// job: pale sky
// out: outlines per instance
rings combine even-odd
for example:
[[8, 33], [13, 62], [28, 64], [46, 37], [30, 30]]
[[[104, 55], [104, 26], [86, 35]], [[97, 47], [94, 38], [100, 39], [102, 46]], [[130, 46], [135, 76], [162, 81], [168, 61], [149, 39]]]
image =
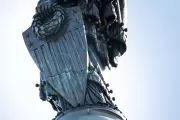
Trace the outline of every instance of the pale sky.
[[[106, 79], [110, 82], [110, 87], [113, 88], [114, 94], [112, 95], [116, 97], [116, 104], [129, 120], [180, 120], [180, 62], [180, 36], [180, 22], [180, 1], [178, 0], [127, 0], [128, 6], [128, 39], [127, 44], [128, 48], [126, 53], [120, 59], [118, 68], [110, 72], [106, 75]], [[21, 35], [30, 25], [32, 21], [32, 17], [35, 12], [35, 7], [38, 1], [36, 0], [9, 0], [3, 1], [1, 0], [0, 9], [0, 30], [1, 36], [0, 53], [1, 57], [0, 62], [1, 69], [0, 70], [1, 75], [0, 94], [0, 120], [51, 120], [56, 114], [48, 103], [40, 100], [38, 95], [39, 93], [38, 89], [33, 86], [39, 82], [39, 71], [30, 56], [26, 48]]]

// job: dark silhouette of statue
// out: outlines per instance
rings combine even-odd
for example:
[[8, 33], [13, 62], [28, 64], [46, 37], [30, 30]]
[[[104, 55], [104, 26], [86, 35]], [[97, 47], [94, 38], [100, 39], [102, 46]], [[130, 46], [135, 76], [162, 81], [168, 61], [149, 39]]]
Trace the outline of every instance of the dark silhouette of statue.
[[127, 29], [124, 27], [126, 14], [126, 9], [125, 0], [40, 0], [36, 8], [36, 14], [34, 15], [32, 24], [23, 34], [24, 41], [30, 54], [40, 71], [40, 84], [36, 84], [40, 91], [40, 98], [44, 101], [48, 101], [52, 106], [54, 110], [58, 113], [54, 120], [120, 120], [124, 120], [126, 119], [115, 104], [112, 102], [116, 99], [109, 96], [113, 91], [108, 89], [109, 85], [104, 80], [102, 73], [105, 70], [118, 66], [117, 61], [117, 57], [123, 55], [126, 50], [126, 42], [127, 34], [126, 36]]

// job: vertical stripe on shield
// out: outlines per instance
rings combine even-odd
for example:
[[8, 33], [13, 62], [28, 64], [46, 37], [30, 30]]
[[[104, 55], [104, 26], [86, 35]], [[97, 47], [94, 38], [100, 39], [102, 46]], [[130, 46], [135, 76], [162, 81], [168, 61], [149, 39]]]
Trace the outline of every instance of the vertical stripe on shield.
[[[82, 63], [83, 65], [82, 60], [80, 56], [80, 52], [82, 52], [76, 47], [82, 47], [80, 46], [75, 46], [79, 44], [76, 44], [77, 41], [79, 40], [77, 39], [75, 33], [74, 35], [72, 31], [71, 30], [69, 34], [68, 34], [70, 37], [69, 41], [71, 42], [72, 48], [73, 48], [76, 55], [76, 59], [79, 66], [77, 67], [81, 70], [83, 70], [83, 66]], [[76, 42], [75, 42], [75, 41], [76, 41]]]
[[[75, 76], [74, 75], [74, 79], [76, 79], [76, 80], [80, 86], [82, 88], [83, 88], [83, 84], [81, 82], [80, 76], [78, 74], [81, 70], [82, 71], [83, 70], [79, 69], [79, 64], [81, 63], [76, 60], [77, 55], [76, 55], [71, 42], [69, 39], [69, 36], [67, 35], [65, 35], [65, 44], [66, 48], [69, 48], [69, 56], [71, 56], [70, 59], [71, 57], [71, 62], [73, 69], [72, 73], [73, 71]], [[78, 70], [78, 73], [77, 72]]]
[[51, 54], [49, 49], [48, 48], [48, 44], [47, 43], [41, 46], [43, 55], [44, 55], [47, 65], [48, 68], [51, 73], [52, 76], [54, 76], [58, 74], [58, 73], [55, 66], [55, 62]]

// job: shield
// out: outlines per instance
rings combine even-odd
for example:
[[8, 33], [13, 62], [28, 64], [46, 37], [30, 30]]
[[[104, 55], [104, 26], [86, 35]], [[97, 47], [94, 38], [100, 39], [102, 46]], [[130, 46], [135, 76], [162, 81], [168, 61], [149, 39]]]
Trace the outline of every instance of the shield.
[[79, 7], [73, 7], [71, 8], [65, 8], [65, 11], [67, 19], [65, 25], [64, 26], [63, 32], [61, 32], [56, 36], [49, 39], [52, 39], [47, 41], [40, 38], [39, 38], [33, 33], [32, 28], [33, 27], [29, 27], [24, 33], [23, 31], [23, 37], [28, 50], [30, 54], [37, 66], [43, 74], [45, 77], [47, 82], [55, 89], [57, 93], [70, 103], [74, 107], [80, 104], [83, 104], [85, 96], [87, 80], [88, 61], [87, 42], [85, 34], [85, 30], [81, 11]]

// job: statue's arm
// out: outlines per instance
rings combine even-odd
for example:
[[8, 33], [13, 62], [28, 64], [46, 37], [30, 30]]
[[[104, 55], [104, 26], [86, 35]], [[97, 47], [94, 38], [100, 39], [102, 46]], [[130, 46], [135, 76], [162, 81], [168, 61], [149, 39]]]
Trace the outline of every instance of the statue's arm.
[[[118, 19], [111, 24], [107, 25], [107, 31], [106, 31], [109, 38], [112, 38], [110, 39], [122, 42], [125, 42], [126, 40], [127, 35], [126, 34], [127, 30], [125, 23], [126, 25], [127, 9], [126, 0], [114, 0], [112, 1], [115, 2], [113, 5], [115, 9], [116, 12], [115, 12], [117, 16], [117, 18], [115, 19]], [[118, 1], [119, 5], [119, 8], [118, 5], [116, 3]]]
[[[117, 16], [117, 20], [110, 25], [108, 26], [107, 27], [106, 33], [108, 37], [111, 40], [108, 43], [111, 47], [108, 48], [108, 52], [110, 61], [110, 63], [113, 67], [117, 67], [117, 63], [115, 59], [117, 56], [122, 55], [125, 53], [126, 49], [126, 42], [127, 36], [126, 31], [127, 33], [127, 28], [125, 28], [126, 24], [126, 17], [127, 13], [126, 0], [119, 0], [119, 7], [121, 8], [117, 9], [117, 8], [116, 4], [114, 4], [116, 11]], [[120, 16], [117, 15], [120, 13]], [[116, 0], [113, 1], [116, 2]]]

